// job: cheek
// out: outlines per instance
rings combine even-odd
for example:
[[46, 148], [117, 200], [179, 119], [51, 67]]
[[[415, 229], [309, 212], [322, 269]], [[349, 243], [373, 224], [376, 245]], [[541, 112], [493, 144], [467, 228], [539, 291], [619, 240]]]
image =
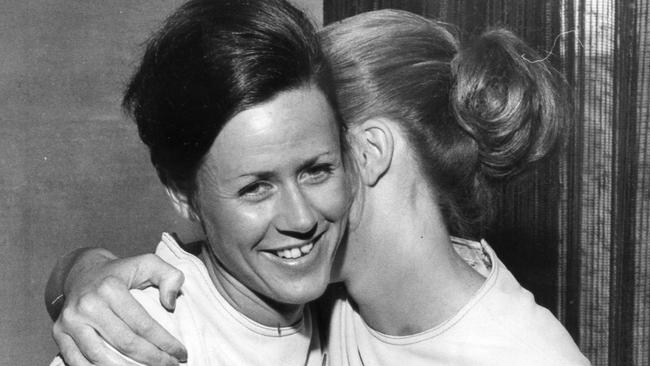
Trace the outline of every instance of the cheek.
[[351, 201], [351, 194], [345, 178], [337, 176], [325, 185], [320, 186], [312, 192], [311, 197], [313, 204], [326, 219], [333, 222], [345, 220]]
[[245, 250], [253, 247], [265, 237], [269, 224], [269, 216], [268, 211], [262, 207], [246, 207], [241, 205], [228, 202], [220, 205], [219, 210], [215, 207], [211, 207], [203, 211], [201, 216], [204, 221], [204, 227], [212, 245], [221, 247], [228, 251], [237, 248]]

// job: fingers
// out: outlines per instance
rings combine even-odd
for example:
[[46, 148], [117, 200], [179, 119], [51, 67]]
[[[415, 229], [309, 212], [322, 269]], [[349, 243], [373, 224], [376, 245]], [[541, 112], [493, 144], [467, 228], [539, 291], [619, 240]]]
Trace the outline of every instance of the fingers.
[[61, 356], [65, 362], [67, 366], [93, 366], [83, 355], [77, 347], [71, 337], [66, 334], [61, 334], [58, 336], [53, 336], [58, 347], [60, 351]]
[[176, 298], [184, 279], [182, 273], [156, 256], [150, 254], [130, 258], [113, 260], [92, 271], [79, 272], [77, 277], [69, 277], [70, 287], [63, 310], [55, 324], [55, 339], [66, 349], [64, 358], [72, 360], [71, 365], [96, 365], [100, 366], [127, 365], [134, 365], [116, 352], [111, 346], [129, 358], [147, 365], [176, 366], [178, 362], [174, 357], [182, 361], [187, 360], [187, 352], [181, 343], [156, 322], [130, 293], [128, 288], [142, 288], [154, 285], [162, 289], [164, 301], [163, 306], [173, 310]]
[[70, 334], [61, 333], [55, 330], [55, 339], [61, 350], [64, 360], [71, 366], [85, 366], [89, 365], [104, 366], [133, 366], [142, 364], [152, 366], [178, 366], [178, 362], [172, 357], [161, 351], [135, 334], [115, 317], [112, 322], [116, 324], [123, 324], [122, 329], [113, 330], [123, 335], [122, 346], [126, 345], [127, 352], [122, 352], [125, 356], [120, 355], [116, 350], [111, 348], [97, 333], [94, 329], [88, 326], [82, 326], [73, 328]]
[[77, 344], [81, 352], [93, 365], [102, 366], [138, 366], [139, 364], [130, 360], [119, 354], [114, 350], [110, 349], [102, 339], [98, 335], [95, 330], [89, 327], [82, 327], [77, 330], [72, 337], [73, 341]]
[[[151, 285], [158, 287], [161, 304], [169, 311], [173, 311], [175, 307], [175, 302], [184, 281], [183, 273], [155, 255], [145, 254], [131, 259], [136, 262], [137, 268], [131, 282], [131, 287], [142, 288]], [[183, 345], [166, 331], [145, 312], [139, 304], [129, 295], [127, 296], [111, 296], [111, 298], [123, 299], [113, 305], [113, 309], [119, 317], [125, 321], [134, 331], [152, 343], [160, 349], [176, 358], [182, 362], [187, 359], [187, 351]], [[136, 307], [143, 311], [135, 311]]]
[[170, 272], [163, 276], [160, 280], [158, 285], [159, 289], [160, 302], [168, 311], [172, 311], [175, 309], [176, 299], [178, 296], [182, 285], [184, 281], [184, 276], [182, 272], [175, 270], [174, 272]]
[[151, 254], [147, 254], [132, 258], [137, 261], [137, 267], [132, 280], [132, 287], [137, 288], [144, 288], [151, 284], [159, 288], [161, 304], [169, 311], [173, 311], [175, 307], [175, 302], [184, 280], [183, 273], [155, 255]]
[[115, 301], [111, 306], [116, 315], [106, 318], [98, 326], [101, 335], [114, 347], [121, 353], [133, 359], [148, 365], [177, 365], [179, 360], [184, 362], [187, 358], [187, 352], [181, 343], [168, 332], [148, 314], [146, 310], [128, 293], [114, 297]]
[[164, 352], [148, 341], [136, 334], [130, 329], [120, 322], [116, 322], [114, 328], [110, 332], [117, 334], [124, 334], [124, 337], [113, 339], [107, 338], [108, 342], [114, 345], [117, 350], [130, 358], [146, 365], [177, 366], [179, 362], [175, 358]]
[[62, 332], [55, 326], [53, 333], [54, 338], [60, 350], [62, 357], [68, 366], [134, 366], [139, 364], [130, 361], [119, 355], [108, 347], [92, 328], [88, 327], [79, 327], [72, 332], [75, 336], [70, 335]]
[[59, 346], [64, 359], [70, 366], [83, 365], [109, 366], [130, 365], [135, 365], [135, 364], [118, 355], [116, 351], [110, 349], [91, 326], [79, 315], [87, 312], [104, 314], [100, 318], [106, 318], [106, 314], [110, 314], [110, 310], [102, 309], [102, 303], [92, 300], [84, 300], [74, 306], [75, 310], [73, 310], [73, 306], [69, 306], [64, 309], [55, 323], [53, 329], [53, 335], [55, 340]]
[[[93, 291], [89, 291], [67, 303], [54, 328], [55, 339], [60, 334], [65, 334], [71, 337], [75, 347], [69, 347], [74, 350], [67, 353], [75, 360], [80, 359], [74, 348], [78, 348], [86, 359], [93, 364], [102, 366], [125, 365], [134, 365], [137, 363], [129, 362], [114, 350], [109, 349], [108, 343], [128, 358], [149, 365], [177, 366], [178, 362], [155, 344], [142, 338], [137, 332], [150, 335], [155, 342], [176, 351], [186, 359], [187, 355], [177, 350], [183, 346], [150, 317], [150, 316], [134, 298], [121, 280], [109, 276]], [[127, 322], [134, 324], [132, 329]], [[66, 345], [71, 342], [66, 340]]]

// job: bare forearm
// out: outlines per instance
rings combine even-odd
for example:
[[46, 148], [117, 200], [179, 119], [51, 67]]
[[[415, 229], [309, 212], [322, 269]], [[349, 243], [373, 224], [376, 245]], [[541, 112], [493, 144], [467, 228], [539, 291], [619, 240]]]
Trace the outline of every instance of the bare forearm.
[[85, 271], [107, 262], [117, 257], [107, 250], [99, 248], [89, 248], [77, 249], [69, 253], [60, 259], [53, 269], [47, 282], [45, 290], [45, 302], [47, 310], [52, 320], [56, 320], [60, 314], [64, 301], [65, 286], [66, 280], [71, 273], [76, 273]]

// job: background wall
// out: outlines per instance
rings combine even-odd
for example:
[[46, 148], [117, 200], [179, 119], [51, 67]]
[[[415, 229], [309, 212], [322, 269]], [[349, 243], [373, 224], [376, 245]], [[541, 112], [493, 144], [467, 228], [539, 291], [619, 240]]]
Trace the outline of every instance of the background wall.
[[[103, 246], [121, 255], [151, 251], [164, 229], [190, 236], [192, 231], [174, 215], [137, 136], [135, 126], [124, 118], [119, 108], [121, 92], [140, 54], [140, 45], [159, 22], [183, 1], [179, 0], [4, 0], [0, 15], [0, 252], [0, 365], [46, 365], [57, 351], [51, 337], [51, 324], [43, 303], [43, 289], [48, 274], [58, 257], [79, 246]], [[295, 0], [297, 4], [311, 14], [317, 24], [322, 24], [322, 2], [318, 0]]]

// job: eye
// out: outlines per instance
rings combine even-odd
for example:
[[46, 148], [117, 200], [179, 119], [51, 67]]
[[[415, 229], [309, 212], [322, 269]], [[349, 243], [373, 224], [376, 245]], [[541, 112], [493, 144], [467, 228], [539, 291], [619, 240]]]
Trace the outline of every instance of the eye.
[[238, 195], [243, 198], [256, 201], [261, 200], [265, 198], [272, 192], [273, 188], [271, 184], [267, 182], [259, 181], [260, 182], [255, 182], [248, 185], [238, 191]]
[[320, 183], [326, 180], [331, 176], [335, 169], [335, 167], [331, 164], [319, 164], [308, 168], [304, 171], [305, 179], [308, 183]]

